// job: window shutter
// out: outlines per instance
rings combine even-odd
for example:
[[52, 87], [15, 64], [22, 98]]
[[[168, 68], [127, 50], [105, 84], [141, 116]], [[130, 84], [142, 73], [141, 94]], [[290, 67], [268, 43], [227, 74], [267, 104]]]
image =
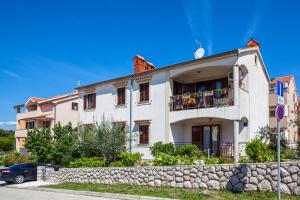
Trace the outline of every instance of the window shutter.
[[96, 93], [93, 93], [92, 96], [93, 101], [92, 99], [93, 104], [92, 102], [92, 108], [96, 108]]
[[84, 110], [88, 109], [87, 108], [87, 95], [84, 95], [84, 100], [83, 98], [84, 103], [83, 101], [84, 105]]
[[149, 101], [149, 83], [146, 83], [145, 86], [145, 97], [144, 101]]

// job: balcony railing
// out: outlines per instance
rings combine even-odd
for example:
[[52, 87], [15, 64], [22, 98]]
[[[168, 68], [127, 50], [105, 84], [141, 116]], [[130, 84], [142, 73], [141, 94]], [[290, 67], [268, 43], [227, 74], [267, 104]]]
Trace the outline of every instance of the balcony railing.
[[171, 96], [170, 103], [170, 110], [173, 111], [179, 110], [196, 109], [213, 107], [217, 107], [228, 106], [233, 105], [233, 90], [228, 88], [223, 88], [225, 89], [219, 89], [208, 91], [194, 93], [190, 93], [181, 95]]
[[192, 142], [174, 142], [173, 145], [177, 147], [177, 146], [181, 146], [189, 144], [193, 144], [197, 146], [199, 149], [203, 150], [205, 154], [211, 156], [215, 156], [227, 158], [232, 158], [233, 156], [234, 151], [234, 147], [233, 143], [225, 143], [217, 145], [216, 145], [213, 147], [208, 148], [208, 147], [203, 146], [203, 144]]

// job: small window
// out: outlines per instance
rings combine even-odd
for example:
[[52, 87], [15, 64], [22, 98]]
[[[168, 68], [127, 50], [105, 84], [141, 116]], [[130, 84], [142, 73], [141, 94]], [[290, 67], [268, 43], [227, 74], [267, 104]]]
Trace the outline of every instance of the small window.
[[275, 115], [276, 111], [274, 110], [269, 112], [270, 117], [275, 117]]
[[44, 121], [43, 122], [43, 128], [50, 128], [50, 120], [46, 120]]
[[94, 93], [90, 94], [84, 95], [84, 110], [88, 110], [95, 109], [96, 107], [96, 93]]
[[125, 105], [126, 97], [125, 99], [126, 91], [125, 87], [121, 88], [118, 88], [117, 91], [117, 105]]
[[149, 83], [144, 83], [139, 85], [140, 93], [140, 102], [149, 102]]
[[139, 144], [149, 144], [149, 125], [139, 125]]
[[72, 102], [72, 110], [78, 110], [78, 103], [74, 102]]
[[28, 121], [30, 122], [26, 122], [26, 129], [34, 129], [35, 128], [35, 124], [34, 121]]

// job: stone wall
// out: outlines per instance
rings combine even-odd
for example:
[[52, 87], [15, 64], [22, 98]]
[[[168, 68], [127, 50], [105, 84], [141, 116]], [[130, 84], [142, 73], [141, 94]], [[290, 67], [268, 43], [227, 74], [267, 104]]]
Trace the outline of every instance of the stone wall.
[[[193, 188], [214, 189], [216, 190], [226, 188], [233, 191], [276, 191], [277, 173], [276, 164], [268, 164], [239, 164], [217, 165], [182, 166], [148, 167], [133, 167], [111, 168], [61, 168], [58, 172], [51, 169], [46, 169], [46, 181], [64, 183], [62, 182], [85, 183], [119, 184], [127, 184], [146, 185], [156, 187], [168, 187]], [[300, 163], [285, 163], [281, 165], [281, 183], [282, 192], [295, 195], [300, 195]]]

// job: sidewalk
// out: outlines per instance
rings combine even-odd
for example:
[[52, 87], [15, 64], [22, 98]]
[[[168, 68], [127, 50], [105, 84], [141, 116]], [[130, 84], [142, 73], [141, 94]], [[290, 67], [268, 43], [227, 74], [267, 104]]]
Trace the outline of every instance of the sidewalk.
[[87, 196], [98, 197], [113, 199], [130, 200], [172, 200], [167, 198], [151, 197], [145, 196], [129, 195], [125, 194], [109, 193], [92, 192], [88, 191], [76, 191], [72, 190], [56, 189], [41, 187], [34, 187], [30, 188], [26, 188], [30, 190], [40, 191], [51, 192], [68, 194], [79, 195]]

